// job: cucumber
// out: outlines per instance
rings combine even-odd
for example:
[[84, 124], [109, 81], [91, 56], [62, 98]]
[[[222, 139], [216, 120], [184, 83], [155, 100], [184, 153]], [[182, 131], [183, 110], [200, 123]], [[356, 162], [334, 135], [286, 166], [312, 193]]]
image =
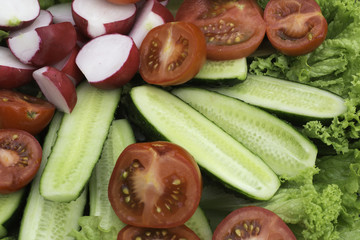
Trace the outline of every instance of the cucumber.
[[295, 116], [305, 120], [318, 119], [331, 119], [342, 114], [346, 111], [346, 106], [344, 100], [340, 97], [330, 92], [303, 84], [279, 79], [271, 77], [248, 74], [247, 80], [242, 83], [229, 87], [212, 88], [211, 90], [242, 100], [253, 105], [287, 115]]
[[234, 85], [241, 82], [247, 78], [247, 63], [246, 58], [240, 58], [240, 59], [217, 61], [207, 60], [196, 76], [188, 83], [195, 84], [204, 84], [212, 86], [220, 86], [224, 85], [229, 86]]
[[44, 198], [54, 201], [65, 202], [69, 202], [77, 199], [82, 192], [91, 175], [93, 169], [101, 153], [103, 144], [105, 140], [117, 106], [120, 99], [121, 89], [109, 90], [102, 90], [94, 87], [85, 81], [77, 87], [77, 103], [71, 114], [65, 114], [58, 132], [58, 136], [50, 155], [40, 182], [40, 192]]
[[121, 222], [114, 212], [108, 199], [108, 186], [109, 180], [118, 157], [124, 148], [130, 144], [135, 142], [135, 138], [130, 125], [127, 120], [123, 119], [119, 120], [114, 120], [111, 126], [108, 137], [104, 145], [101, 157], [98, 162], [90, 179], [89, 187], [90, 201], [90, 216], [102, 216], [99, 225], [103, 230], [109, 230], [112, 226], [118, 231], [126, 225]]
[[44, 199], [40, 194], [39, 189], [40, 179], [49, 156], [52, 147], [57, 137], [57, 132], [61, 123], [63, 114], [59, 112], [56, 112], [51, 123], [43, 145], [43, 153], [42, 162], [39, 170], [31, 185], [31, 188], [21, 222], [19, 236], [19, 240], [68, 240], [73, 239], [67, 236], [72, 230], [78, 228], [78, 220], [80, 216], [82, 216], [86, 201], [86, 192], [85, 190], [76, 201], [65, 203], [55, 202]]
[[188, 227], [194, 231], [201, 240], [212, 240], [212, 231], [208, 221], [203, 211], [200, 207], [198, 207], [194, 214], [185, 224]]
[[212, 174], [229, 186], [255, 199], [268, 199], [272, 197], [279, 187], [280, 183], [277, 176], [259, 157], [255, 155], [213, 123], [197, 111], [181, 100], [165, 90], [149, 85], [143, 85], [132, 88], [129, 93], [128, 108], [132, 110], [128, 112], [128, 117], [142, 129], [144, 133], [154, 132], [153, 138], [167, 140], [183, 147], [193, 155], [199, 166]]
[[251, 151], [256, 154], [277, 174], [284, 178], [291, 178], [297, 176], [307, 169], [314, 167], [317, 154], [317, 149], [315, 145], [296, 130], [292, 126], [267, 112], [256, 107], [252, 106], [237, 99], [204, 89], [185, 87], [173, 90], [172, 93], [189, 104], [233, 137]]

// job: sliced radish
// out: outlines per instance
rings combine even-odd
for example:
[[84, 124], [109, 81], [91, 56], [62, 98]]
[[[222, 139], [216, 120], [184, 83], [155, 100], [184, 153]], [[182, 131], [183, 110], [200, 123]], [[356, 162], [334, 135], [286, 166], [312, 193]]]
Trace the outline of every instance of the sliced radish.
[[108, 34], [96, 38], [90, 41], [82, 47], [76, 58], [76, 63], [85, 76], [89, 83], [96, 87], [104, 89], [112, 89], [120, 87], [130, 81], [137, 71], [139, 66], [139, 52], [135, 44], [131, 38], [125, 35], [117, 34]]
[[0, 15], [0, 29], [7, 31], [14, 29], [25, 27], [32, 23], [38, 16], [40, 12], [40, 5], [38, 0], [1, 0]]
[[114, 4], [104, 0], [74, 0], [72, 3], [72, 7], [73, 17], [76, 24], [82, 32], [82, 33], [90, 38], [94, 38], [101, 35], [115, 33], [127, 34], [130, 30], [134, 23], [136, 15], [136, 4], [122, 4], [124, 5]]
[[34, 67], [21, 63], [18, 59], [14, 57], [14, 56], [8, 48], [0, 46], [0, 89], [3, 88], [9, 89], [19, 87], [33, 80], [32, 73], [35, 69]]
[[19, 60], [25, 64], [29, 64], [40, 67], [42, 66], [55, 64], [67, 56], [76, 45], [77, 37], [74, 26], [68, 22], [63, 22], [65, 23], [52, 24], [48, 26], [37, 28], [36, 29], [8, 39], [8, 46], [13, 53]]
[[72, 80], [75, 86], [79, 84], [84, 78], [84, 76], [76, 64], [75, 60], [78, 53], [81, 47], [75, 46], [71, 53], [69, 55], [59, 62], [53, 65], [52, 66], [64, 73]]
[[156, 0], [148, 0], [145, 4], [141, 9], [140, 14], [135, 23], [132, 29], [129, 34], [130, 37], [132, 37], [137, 47], [140, 48], [142, 42], [145, 37], [150, 30], [155, 27], [174, 20], [172, 13], [163, 5]]
[[62, 111], [66, 113], [71, 113], [76, 104], [77, 100], [76, 88], [73, 83], [66, 74], [52, 67], [47, 66], [39, 69], [33, 72], [33, 76], [47, 100], [56, 106], [58, 110]]
[[72, 14], [71, 4], [70, 2], [68, 3], [64, 3], [56, 4], [48, 8], [47, 10], [50, 11], [53, 16], [53, 21], [54, 23], [69, 22], [75, 25], [75, 23]]
[[49, 11], [45, 10], [41, 10], [39, 15], [35, 20], [33, 23], [26, 27], [22, 28], [12, 31], [10, 31], [9, 38], [14, 37], [32, 30], [36, 30], [35, 29], [40, 27], [49, 26], [53, 21], [53, 16]]

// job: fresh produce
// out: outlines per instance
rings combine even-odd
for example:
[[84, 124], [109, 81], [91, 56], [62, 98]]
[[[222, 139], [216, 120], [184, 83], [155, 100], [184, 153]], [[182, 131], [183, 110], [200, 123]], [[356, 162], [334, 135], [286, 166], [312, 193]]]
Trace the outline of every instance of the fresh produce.
[[52, 14], [53, 18], [53, 23], [68, 22], [72, 23], [74, 26], [75, 24], [72, 14], [72, 12], [71, 1], [63, 3], [53, 5], [46, 9]]

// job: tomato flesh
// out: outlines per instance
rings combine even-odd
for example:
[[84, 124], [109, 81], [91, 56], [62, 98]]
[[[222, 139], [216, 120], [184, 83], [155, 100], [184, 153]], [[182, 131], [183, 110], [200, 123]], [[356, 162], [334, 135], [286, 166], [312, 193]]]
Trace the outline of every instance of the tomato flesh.
[[226, 60], [247, 57], [257, 49], [261, 43], [265, 35], [266, 26], [262, 16], [262, 10], [255, 0], [241, 0], [237, 1], [231, 0], [185, 0], [178, 10], [175, 19], [179, 21], [191, 22], [198, 26], [202, 31], [206, 38], [207, 46], [207, 58], [214, 60]]
[[185, 223], [193, 214], [198, 206], [200, 199], [202, 186], [200, 170], [193, 158], [186, 150], [177, 145], [167, 142], [158, 141], [154, 142], [136, 143], [128, 146], [121, 154], [118, 159], [110, 179], [108, 192], [111, 205], [121, 221], [127, 224], [140, 227], [159, 228], [166, 228], [178, 226]]
[[243, 239], [251, 239], [274, 240], [296, 240], [295, 236], [289, 228], [281, 218], [273, 212], [264, 208], [260, 207], [252, 206], [248, 206], [250, 207], [245, 207], [235, 210], [225, 217], [216, 228], [213, 235], [213, 240]]
[[147, 34], [140, 47], [140, 67], [139, 71], [141, 76], [147, 83], [165, 86], [182, 84], [193, 78], [199, 71], [206, 59], [206, 45], [205, 38], [200, 29], [191, 23], [179, 22], [169, 22], [154, 28]]
[[18, 92], [13, 91], [9, 90], [0, 90], [0, 128], [10, 128], [23, 130], [35, 135], [41, 132], [50, 122], [55, 112], [55, 106], [45, 100], [35, 97]]
[[33, 179], [39, 168], [42, 158], [42, 148], [37, 139], [27, 132], [15, 129], [0, 129], [0, 193], [3, 194], [11, 193], [21, 189], [29, 183]]
[[320, 7], [315, 0], [271, 0], [266, 6], [264, 13], [264, 18], [267, 25], [266, 32], [268, 38], [272, 45], [282, 53], [286, 55], [295, 56], [302, 55], [313, 51], [325, 40], [328, 26], [326, 20], [322, 14]]

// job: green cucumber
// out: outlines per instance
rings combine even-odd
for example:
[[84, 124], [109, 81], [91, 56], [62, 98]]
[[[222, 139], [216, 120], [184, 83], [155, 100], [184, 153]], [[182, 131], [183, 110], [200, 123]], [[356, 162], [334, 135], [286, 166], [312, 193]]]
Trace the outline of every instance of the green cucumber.
[[93, 169], [100, 156], [102, 149], [105, 140], [121, 95], [121, 89], [109, 90], [104, 90], [93, 87], [85, 81], [77, 87], [77, 103], [71, 114], [65, 114], [58, 132], [58, 136], [50, 155], [40, 182], [40, 192], [44, 198], [54, 201], [67, 202], [77, 199], [82, 192], [91, 175]]
[[212, 230], [206, 217], [203, 211], [200, 207], [198, 207], [194, 214], [185, 224], [188, 227], [194, 231], [201, 240], [212, 240]]
[[73, 239], [67, 236], [72, 230], [78, 228], [78, 219], [82, 216], [86, 201], [86, 192], [85, 190], [76, 201], [65, 203], [55, 202], [44, 199], [40, 194], [39, 189], [40, 179], [52, 148], [57, 138], [57, 132], [61, 124], [63, 113], [57, 112], [54, 116], [45, 139], [43, 146], [43, 156], [40, 168], [36, 176], [31, 185], [31, 188], [21, 222], [19, 236], [18, 240], [45, 240], [49, 239], [54, 240], [68, 240]]
[[181, 100], [163, 89], [148, 85], [142, 85], [131, 89], [129, 95], [128, 107], [129, 113], [128, 117], [142, 129], [145, 135], [147, 131], [156, 133], [154, 138], [167, 140], [183, 147], [192, 154], [199, 165], [206, 170], [229, 186], [255, 199], [270, 199], [279, 187], [280, 183], [277, 176], [262, 160], [225, 132], [197, 111]]
[[330, 92], [303, 84], [279, 79], [271, 77], [248, 74], [247, 80], [242, 83], [229, 87], [212, 88], [211, 90], [239, 99], [256, 106], [276, 112], [294, 116], [309, 120], [310, 119], [331, 119], [342, 114], [346, 111], [346, 106], [342, 98]]
[[198, 84], [204, 84], [212, 86], [220, 86], [225, 85], [230, 86], [241, 82], [247, 78], [247, 63], [246, 58], [239, 58], [241, 59], [227, 60], [217, 61], [207, 60], [198, 73], [189, 83]]
[[118, 157], [124, 148], [130, 144], [135, 142], [135, 138], [130, 125], [127, 120], [123, 119], [119, 120], [114, 120], [110, 128], [108, 137], [104, 145], [101, 157], [98, 162], [90, 179], [89, 187], [90, 201], [90, 216], [102, 216], [99, 225], [103, 230], [109, 230], [112, 226], [118, 231], [126, 225], [121, 222], [114, 212], [108, 199], [108, 186], [109, 180]]
[[173, 90], [172, 93], [190, 105], [216, 124], [251, 151], [259, 156], [274, 172], [282, 177], [287, 178], [295, 177], [307, 169], [314, 167], [317, 154], [317, 149], [315, 145], [287, 123], [271, 114], [261, 109], [243, 102], [237, 99], [204, 89], [185, 87]]

